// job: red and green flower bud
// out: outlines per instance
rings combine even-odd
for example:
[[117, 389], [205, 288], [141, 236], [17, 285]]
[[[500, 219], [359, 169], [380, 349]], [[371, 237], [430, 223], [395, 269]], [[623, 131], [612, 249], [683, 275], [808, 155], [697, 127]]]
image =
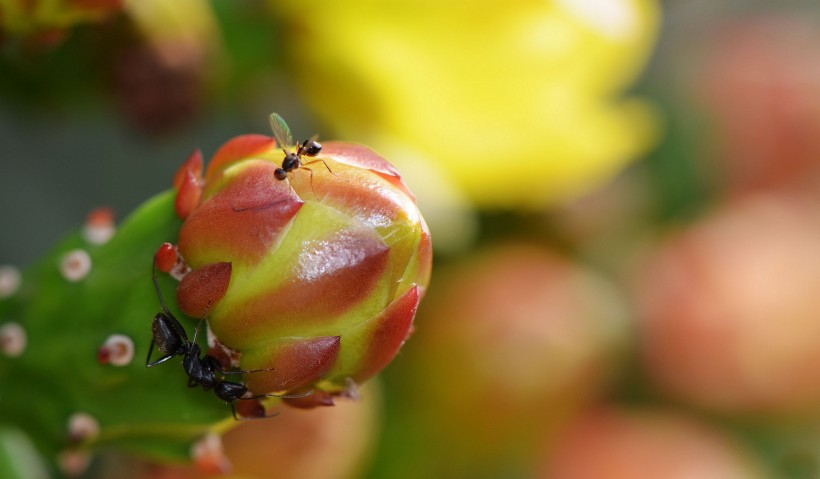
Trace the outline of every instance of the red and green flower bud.
[[272, 138], [260, 135], [245, 135], [227, 142], [215, 155], [201, 181], [195, 159], [188, 160], [175, 181], [179, 197], [177, 204], [189, 205], [192, 198], [198, 201], [196, 207], [177, 209], [185, 221], [179, 233], [178, 250], [192, 271], [183, 278], [176, 294], [181, 309], [193, 318], [208, 317], [211, 330], [219, 342], [240, 354], [241, 369], [269, 369], [245, 376], [248, 386], [256, 394], [315, 389], [315, 401], [296, 400], [300, 406], [329, 403], [329, 394], [340, 394], [377, 373], [392, 360], [410, 332], [416, 309], [430, 277], [431, 249], [429, 233], [412, 195], [393, 166], [376, 153], [355, 143], [326, 142], [318, 158], [302, 157], [302, 167], [289, 172], [283, 181], [275, 176], [285, 154]]

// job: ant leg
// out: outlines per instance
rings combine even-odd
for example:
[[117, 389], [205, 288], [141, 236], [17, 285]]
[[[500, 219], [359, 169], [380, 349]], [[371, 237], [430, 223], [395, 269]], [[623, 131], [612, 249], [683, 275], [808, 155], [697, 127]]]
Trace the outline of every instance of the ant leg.
[[252, 373], [271, 371], [275, 370], [275, 368], [252, 369], [250, 370], [238, 370], [224, 371], [220, 368], [216, 368], [220, 374], [227, 375], [242, 375]]
[[190, 342], [195, 343], [196, 343], [197, 339], [197, 337], [201, 329], [201, 327], [204, 321], [210, 307], [211, 301], [209, 300], [203, 313], [203, 315], [200, 319], [195, 329], [192, 341]]
[[152, 278], [157, 294], [161, 307], [162, 313], [169, 322], [171, 326], [180, 337], [185, 341], [188, 339], [186, 331], [175, 317], [166, 306], [158, 282], [156, 272], [156, 265], [155, 262], [152, 266]]
[[[338, 178], [342, 178], [343, 179], [347, 182], [349, 182], [349, 180], [341, 177], [333, 172], [330, 168], [326, 161], [320, 158], [314, 160], [303, 163], [302, 167], [300, 168], [306, 169], [312, 172], [312, 170], [306, 166], [319, 162], [320, 162], [324, 165], [329, 172], [329, 173]], [[311, 178], [312, 180], [312, 175]]]
[[270, 397], [276, 397], [286, 399], [294, 399], [303, 398], [312, 395], [314, 392], [314, 390], [310, 390], [304, 393], [294, 394], [275, 395], [277, 394], [268, 394], [265, 396]]
[[237, 399], [241, 400], [249, 400], [273, 397], [285, 399], [293, 399], [306, 397], [313, 394], [315, 390], [311, 390], [305, 393], [295, 394], [277, 394], [271, 393], [254, 396], [248, 397], [243, 397]]
[[156, 270], [156, 266], [155, 262], [152, 262], [152, 280], [155, 287], [156, 291], [161, 307], [162, 311], [168, 314], [168, 310], [164, 303], [164, 300], [157, 279]]
[[150, 368], [156, 366], [165, 362], [174, 357], [176, 356], [174, 355], [167, 355], [154, 362], [148, 363], [147, 361], [146, 366], [146, 367]]
[[319, 162], [323, 163], [329, 172], [335, 176], [338, 176], [330, 169], [325, 160], [324, 160], [320, 158], [304, 163], [304, 165], [310, 165]]
[[155, 364], [150, 362], [150, 360], [153, 350], [154, 346], [154, 342], [153, 339], [150, 343], [148, 354], [146, 360], [146, 367], [151, 367], [157, 364], [159, 364], [159, 362], [155, 363]]
[[156, 361], [150, 363], [150, 359], [153, 351], [154, 345], [153, 339], [150, 344], [148, 355], [146, 359], [146, 367], [150, 368], [156, 366], [165, 362], [171, 359], [177, 355], [175, 354], [170, 354], [162, 357]]
[[161, 307], [162, 311], [169, 317], [173, 317], [173, 315], [166, 306], [158, 283], [156, 271], [156, 265], [155, 260], [152, 264], [152, 280], [154, 284]]
[[196, 328], [195, 329], [193, 337], [191, 341], [192, 343], [196, 343], [198, 335], [201, 329], [201, 327], [206, 318], [202, 317], [197, 324]]
[[216, 358], [210, 355], [206, 355], [203, 359], [203, 361], [207, 361], [212, 368], [218, 372], [223, 375], [236, 375], [252, 373], [261, 372], [271, 371], [276, 368], [269, 368], [246, 370], [223, 370]]
[[306, 166], [303, 165], [299, 167], [299, 169], [304, 170], [305, 170], [310, 173], [310, 178], [309, 182], [313, 195], [318, 198], [315, 191], [313, 184], [313, 170], [310, 168]]

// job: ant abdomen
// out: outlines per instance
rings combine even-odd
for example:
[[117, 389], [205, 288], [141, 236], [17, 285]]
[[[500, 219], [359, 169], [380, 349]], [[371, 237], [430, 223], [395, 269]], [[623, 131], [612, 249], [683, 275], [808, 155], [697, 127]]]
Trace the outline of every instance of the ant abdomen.
[[183, 348], [184, 342], [179, 333], [175, 331], [168, 318], [165, 314], [161, 312], [156, 315], [152, 324], [152, 334], [153, 340], [159, 351], [164, 355], [176, 355]]

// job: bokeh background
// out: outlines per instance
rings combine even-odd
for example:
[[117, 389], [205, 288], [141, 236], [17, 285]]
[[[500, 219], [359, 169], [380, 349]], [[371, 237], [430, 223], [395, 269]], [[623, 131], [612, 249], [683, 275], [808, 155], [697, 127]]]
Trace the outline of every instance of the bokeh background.
[[[269, 133], [266, 116], [276, 110], [298, 136], [364, 142], [401, 169], [430, 225], [436, 255], [433, 279], [416, 321], [416, 333], [393, 364], [363, 394], [363, 400], [322, 411], [284, 411], [280, 418], [252, 423], [225, 444], [243, 477], [656, 478], [820, 478], [820, 29], [820, 6], [814, 1], [513, 0], [508, 2], [443, 0], [389, 1], [0, 0], [0, 263], [25, 268], [98, 206], [111, 206], [120, 219], [150, 196], [169, 187], [175, 170], [195, 147], [209, 154], [230, 137], [244, 133]], [[197, 471], [108, 454], [89, 473], [161, 477], [200, 477]]]

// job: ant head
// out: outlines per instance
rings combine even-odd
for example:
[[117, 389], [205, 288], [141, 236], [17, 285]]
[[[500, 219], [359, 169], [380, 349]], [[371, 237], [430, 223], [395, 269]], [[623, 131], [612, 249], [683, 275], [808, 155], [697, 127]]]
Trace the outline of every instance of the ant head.
[[322, 148], [321, 144], [317, 141], [313, 139], [310, 139], [305, 141], [302, 145], [300, 149], [301, 149], [304, 155], [308, 156], [313, 157], [319, 154]]

